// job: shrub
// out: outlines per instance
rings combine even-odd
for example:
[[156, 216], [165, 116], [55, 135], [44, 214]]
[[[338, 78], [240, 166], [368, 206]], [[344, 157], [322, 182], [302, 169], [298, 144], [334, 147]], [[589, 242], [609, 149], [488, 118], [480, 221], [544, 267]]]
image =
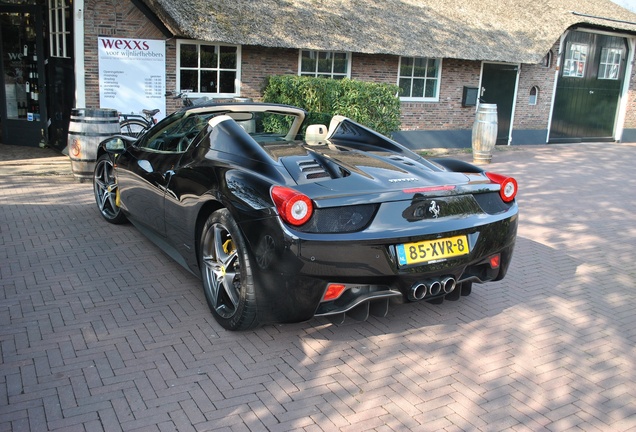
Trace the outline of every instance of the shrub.
[[263, 102], [277, 103], [297, 106], [309, 112], [308, 123], [327, 124], [332, 115], [342, 115], [386, 135], [398, 130], [400, 126], [400, 102], [397, 96], [399, 88], [395, 85], [372, 83], [348, 79], [336, 80], [332, 79], [284, 75], [282, 76], [270, 76], [267, 80], [263, 95]]

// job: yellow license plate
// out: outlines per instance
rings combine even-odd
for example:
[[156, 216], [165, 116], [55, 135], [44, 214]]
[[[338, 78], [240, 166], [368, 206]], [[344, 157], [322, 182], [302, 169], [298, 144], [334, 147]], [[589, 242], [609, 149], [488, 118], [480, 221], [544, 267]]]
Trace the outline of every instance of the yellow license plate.
[[396, 246], [399, 266], [405, 265], [435, 262], [454, 257], [466, 255], [470, 252], [466, 235], [460, 235], [460, 236], [402, 244]]

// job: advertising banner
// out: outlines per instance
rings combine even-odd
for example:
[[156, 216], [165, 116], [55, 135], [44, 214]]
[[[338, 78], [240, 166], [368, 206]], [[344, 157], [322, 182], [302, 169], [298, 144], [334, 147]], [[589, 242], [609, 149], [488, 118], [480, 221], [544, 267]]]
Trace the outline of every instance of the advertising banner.
[[156, 40], [133, 39], [110, 37], [98, 37], [100, 107], [113, 109], [126, 114], [142, 114], [142, 109], [161, 109], [155, 118], [160, 119], [165, 117], [165, 72], [166, 68], [165, 41]]

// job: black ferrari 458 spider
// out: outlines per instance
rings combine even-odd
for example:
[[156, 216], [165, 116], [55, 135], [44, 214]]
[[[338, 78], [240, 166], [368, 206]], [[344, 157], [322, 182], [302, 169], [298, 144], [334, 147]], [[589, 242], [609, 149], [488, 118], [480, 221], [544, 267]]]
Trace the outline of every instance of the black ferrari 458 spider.
[[338, 323], [347, 315], [359, 319], [386, 314], [390, 302], [455, 300], [471, 292], [472, 283], [501, 280], [510, 265], [518, 225], [517, 184], [513, 178], [485, 171], [469, 163], [450, 159], [425, 159], [393, 141], [345, 117], [335, 116], [326, 124], [305, 125], [306, 111], [295, 107], [254, 103], [218, 103], [184, 109], [167, 117], [137, 139], [114, 135], [100, 144], [94, 175], [94, 193], [100, 213], [109, 223], [131, 222], [169, 255], [202, 279], [206, 299], [216, 320], [227, 330], [242, 330], [266, 323], [298, 322], [322, 315]]

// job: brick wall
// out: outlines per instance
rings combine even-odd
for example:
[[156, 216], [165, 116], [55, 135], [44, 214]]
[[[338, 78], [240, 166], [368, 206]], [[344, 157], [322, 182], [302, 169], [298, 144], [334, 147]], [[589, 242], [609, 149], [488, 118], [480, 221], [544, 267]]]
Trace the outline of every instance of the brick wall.
[[294, 49], [283, 49], [249, 46], [242, 46], [241, 97], [251, 98], [257, 101], [261, 99], [266, 77], [273, 75], [297, 75], [298, 71], [298, 63], [299, 51]]
[[463, 86], [478, 87], [481, 63], [477, 61], [472, 61], [445, 59], [442, 62], [442, 72], [440, 88], [439, 102], [402, 102], [402, 130], [462, 130], [471, 128], [475, 117], [475, 107], [462, 107]]
[[[551, 50], [552, 57], [549, 65], [541, 64], [529, 65], [531, 64], [522, 64], [519, 79], [518, 90], [515, 109], [514, 129], [535, 130], [543, 130], [547, 129], [552, 99], [556, 76], [556, 68], [559, 44], [557, 42]], [[538, 90], [536, 105], [530, 105], [529, 101], [530, 97], [530, 91], [535, 86]]]
[[[461, 100], [464, 85], [477, 86], [479, 81], [480, 62], [474, 62], [444, 59], [440, 102], [428, 103], [402, 103], [402, 126], [403, 130], [426, 129], [433, 130], [456, 129], [470, 129], [474, 120], [474, 108], [461, 108]], [[241, 96], [259, 100], [266, 77], [272, 75], [297, 74], [299, 50], [293, 49], [284, 49], [244, 46], [242, 50], [242, 79]], [[355, 53], [352, 56], [352, 66], [351, 75], [352, 79], [383, 83], [397, 84], [399, 57], [386, 55], [374, 55]]]
[[381, 83], [397, 84], [397, 77], [399, 61], [399, 56], [375, 55], [353, 53], [352, 56], [351, 78], [370, 82]]
[[636, 129], [636, 64], [632, 64], [632, 73], [630, 79], [630, 83], [627, 98], [627, 110], [625, 120], [624, 129]]

